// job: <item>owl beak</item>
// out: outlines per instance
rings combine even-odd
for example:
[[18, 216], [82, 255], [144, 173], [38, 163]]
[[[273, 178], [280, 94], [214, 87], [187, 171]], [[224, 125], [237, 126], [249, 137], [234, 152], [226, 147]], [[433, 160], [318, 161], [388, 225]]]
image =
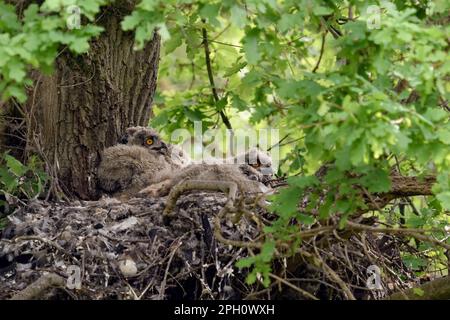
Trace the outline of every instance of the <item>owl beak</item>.
[[125, 134], [121, 136], [118, 142], [122, 144], [127, 144], [128, 142], [128, 136], [129, 135]]
[[168, 149], [167, 145], [163, 142], [161, 142], [161, 145], [157, 150], [161, 152], [162, 153], [167, 153]]

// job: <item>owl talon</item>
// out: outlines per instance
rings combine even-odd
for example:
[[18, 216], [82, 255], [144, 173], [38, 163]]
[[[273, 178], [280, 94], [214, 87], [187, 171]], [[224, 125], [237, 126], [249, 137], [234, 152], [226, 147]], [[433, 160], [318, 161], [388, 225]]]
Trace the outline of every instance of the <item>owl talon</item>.
[[144, 197], [159, 197], [159, 188], [153, 185], [150, 186], [145, 188], [138, 192], [139, 196]]

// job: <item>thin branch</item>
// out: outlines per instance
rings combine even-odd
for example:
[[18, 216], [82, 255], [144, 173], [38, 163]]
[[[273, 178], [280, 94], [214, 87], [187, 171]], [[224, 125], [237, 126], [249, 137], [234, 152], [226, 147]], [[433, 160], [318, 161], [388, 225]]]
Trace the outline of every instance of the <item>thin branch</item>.
[[[422, 241], [432, 243], [442, 247], [450, 251], [450, 245], [447, 244], [429, 236], [424, 235], [423, 233], [430, 232], [434, 230], [415, 229], [401, 228], [386, 228], [374, 227], [356, 223], [354, 222], [348, 221], [347, 226], [351, 229], [362, 231], [365, 231], [373, 233], [396, 234], [403, 234], [411, 236]], [[436, 231], [441, 231], [440, 229]]]
[[211, 41], [215, 41], [217, 39], [223, 34], [230, 28], [232, 24], [230, 22], [227, 26], [216, 35], [215, 35]]
[[[214, 80], [214, 78], [211, 65], [210, 54], [208, 39], [206, 28], [202, 27], [203, 42], [205, 53], [205, 59], [208, 75], [213, 97], [216, 103], [220, 100], [217, 91]], [[223, 122], [227, 128], [227, 129], [232, 130], [232, 127], [230, 122], [228, 118], [223, 111], [224, 110], [220, 110], [219, 113]]]
[[347, 285], [332, 268], [328, 266], [322, 258], [318, 255], [322, 269], [324, 270], [327, 275], [339, 285], [346, 296], [348, 300], [356, 300], [356, 299], [351, 291], [348, 287]]
[[220, 41], [214, 40], [210, 40], [210, 42], [216, 43], [221, 45], [234, 47], [238, 48], [242, 48], [242, 46], [240, 45], [233, 44]]
[[319, 300], [318, 298], [306, 291], [292, 284], [286, 280], [272, 273], [270, 273], [269, 276], [274, 279], [282, 283], [298, 292], [302, 295], [310, 299], [315, 300]]
[[303, 256], [313, 261], [315, 265], [317, 265], [323, 269], [325, 276], [336, 282], [349, 300], [356, 300], [356, 299], [351, 291], [346, 284], [332, 268], [327, 265], [320, 255], [318, 251], [316, 246], [314, 244], [314, 249], [317, 259], [315, 259], [313, 254], [301, 249], [299, 251]]
[[319, 67], [323, 56], [324, 52], [326, 37], [327, 32], [325, 30], [322, 36], [322, 39], [320, 55], [318, 60], [313, 70], [312, 69], [312, 73], [315, 73]]
[[45, 239], [38, 236], [33, 236], [29, 235], [31, 236], [19, 236], [12, 239], [11, 242], [15, 242], [16, 243], [20, 241], [39, 241], [46, 244], [51, 246], [70, 257], [71, 257], [75, 260], [78, 261], [72, 254], [62, 247], [57, 243], [48, 239]]
[[267, 151], [269, 151], [275, 147], [281, 144], [284, 140], [288, 138], [290, 134], [289, 133], [287, 134], [281, 139], [276, 143], [268, 148]]
[[352, 5], [349, 5], [348, 12], [348, 20], [351, 21], [354, 19], [353, 9]]
[[165, 289], [167, 278], [168, 273], [169, 275], [169, 269], [173, 258], [176, 252], [183, 243], [181, 240], [183, 237], [183, 236], [178, 239], [178, 243], [176, 244], [175, 244], [174, 248], [171, 253], [166, 267], [164, 277], [162, 283], [161, 281], [159, 296], [159, 300], [162, 300]]

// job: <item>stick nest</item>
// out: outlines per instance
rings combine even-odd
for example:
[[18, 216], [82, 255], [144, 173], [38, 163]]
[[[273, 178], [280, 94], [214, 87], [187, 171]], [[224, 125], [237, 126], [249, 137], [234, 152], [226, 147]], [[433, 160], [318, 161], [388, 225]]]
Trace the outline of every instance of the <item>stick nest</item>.
[[[399, 289], [409, 287], [417, 280], [401, 261], [400, 251], [405, 249], [405, 241], [392, 235], [377, 236], [365, 233], [343, 234], [335, 229], [300, 242], [298, 254], [291, 256], [281, 256], [272, 263], [271, 286], [266, 288], [258, 281], [251, 285], [245, 284], [248, 269], [239, 270], [235, 265], [237, 260], [258, 253], [258, 249], [234, 246], [217, 240], [214, 233], [214, 219], [228, 200], [220, 193], [197, 192], [181, 196], [177, 203], [174, 218], [168, 223], [162, 219], [165, 198], [136, 198], [123, 202], [113, 198], [103, 198], [98, 201], [82, 201], [54, 203], [36, 200], [28, 203], [9, 216], [10, 222], [0, 235], [0, 299], [250, 299], [311, 299], [345, 299], [349, 298], [370, 299], [381, 298]], [[224, 238], [241, 243], [256, 243], [262, 239], [262, 225], [248, 215], [244, 215], [237, 224], [226, 217], [221, 220], [221, 233]], [[367, 267], [375, 264], [383, 270], [381, 289], [372, 291], [366, 287]], [[260, 208], [253, 208], [253, 214], [266, 222], [274, 219], [273, 215]], [[67, 286], [77, 277], [74, 268], [79, 270], [81, 287]]]

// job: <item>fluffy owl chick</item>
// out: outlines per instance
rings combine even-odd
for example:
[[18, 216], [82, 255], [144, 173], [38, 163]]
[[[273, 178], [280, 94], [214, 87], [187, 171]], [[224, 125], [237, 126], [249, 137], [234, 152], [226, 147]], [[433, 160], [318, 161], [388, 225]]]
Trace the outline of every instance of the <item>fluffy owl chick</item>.
[[188, 157], [179, 149], [173, 146], [168, 145], [162, 141], [158, 133], [154, 130], [150, 128], [140, 127], [129, 127], [119, 141], [121, 144], [105, 149], [101, 156], [101, 161], [97, 173], [99, 187], [106, 192], [118, 196], [130, 196], [134, 195], [143, 188], [153, 183], [157, 174], [165, 170], [174, 170], [187, 165]]
[[174, 171], [164, 170], [158, 175], [154, 181], [155, 183], [144, 189], [139, 192], [141, 196], [146, 195], [155, 197], [167, 195], [173, 187], [185, 181], [194, 180], [199, 181], [222, 182], [226, 181], [236, 183], [239, 192], [245, 194], [260, 194], [271, 190], [254, 177], [261, 177], [261, 173], [246, 164], [240, 166], [232, 164], [192, 164], [188, 166]]
[[140, 126], [133, 127], [127, 128], [125, 134], [121, 138], [120, 142], [124, 144], [142, 146], [147, 148], [158, 152], [164, 156], [167, 162], [176, 168], [180, 167], [184, 167], [191, 163], [191, 159], [182, 149], [177, 146], [165, 143], [160, 137], [158, 133], [154, 129]]
[[265, 176], [269, 176], [273, 175], [272, 163], [272, 159], [268, 153], [257, 148], [253, 148], [248, 151], [244, 153], [240, 154], [235, 157], [238, 164], [247, 164], [252, 167]]
[[271, 190], [264, 185], [271, 178], [273, 173], [271, 157], [265, 152], [257, 148], [253, 148], [248, 151], [231, 158], [221, 159], [212, 158], [208, 159], [206, 163], [200, 162], [195, 162], [181, 170], [175, 170], [163, 171], [158, 174], [153, 181], [153, 185], [141, 190], [140, 195], [155, 196], [164, 196], [176, 185], [182, 181], [185, 180], [232, 181], [237, 183], [242, 192], [247, 193], [263, 193]]
[[170, 170], [171, 166], [166, 161], [164, 156], [155, 152], [151, 152], [146, 148], [134, 145], [133, 146], [125, 145], [118, 145], [105, 149], [102, 154], [102, 159], [98, 168], [97, 175], [100, 188], [104, 191], [111, 194], [116, 194], [120, 192], [132, 195], [136, 193], [141, 189], [150, 184], [157, 173], [163, 170]]
[[240, 165], [243, 170], [247, 167], [243, 166], [245, 164], [255, 169], [250, 172], [247, 172], [247, 175], [253, 180], [257, 180], [263, 182], [269, 181], [273, 174], [272, 163], [272, 159], [268, 153], [257, 148], [252, 148], [246, 152], [236, 155], [238, 156], [223, 159], [217, 158], [209, 158], [205, 161], [200, 163], [213, 164], [231, 164]]

